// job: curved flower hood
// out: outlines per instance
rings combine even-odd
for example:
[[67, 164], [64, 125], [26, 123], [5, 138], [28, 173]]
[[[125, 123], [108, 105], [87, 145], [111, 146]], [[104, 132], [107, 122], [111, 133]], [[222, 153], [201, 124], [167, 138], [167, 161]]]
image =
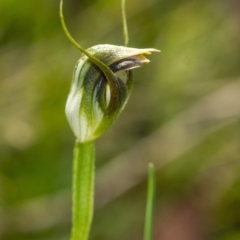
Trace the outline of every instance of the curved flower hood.
[[91, 141], [103, 134], [110, 126], [124, 107], [129, 97], [132, 86], [132, 76], [130, 71], [126, 71], [126, 79], [124, 80], [120, 79], [115, 73], [121, 70], [129, 70], [138, 67], [140, 67], [150, 62], [145, 56], [153, 52], [158, 52], [158, 50], [150, 48], [140, 49], [104, 44], [102, 45], [97, 45], [87, 49], [87, 52], [108, 66], [114, 74], [111, 79], [107, 78], [101, 69], [92, 62], [87, 56], [83, 54], [75, 66], [71, 88], [68, 97], [65, 110], [70, 126], [79, 142], [86, 142]]

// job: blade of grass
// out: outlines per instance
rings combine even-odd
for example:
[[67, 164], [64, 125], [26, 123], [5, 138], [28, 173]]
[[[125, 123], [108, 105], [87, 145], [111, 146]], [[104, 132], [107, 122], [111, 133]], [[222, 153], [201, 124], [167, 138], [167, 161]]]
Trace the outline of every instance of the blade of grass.
[[149, 163], [148, 170], [148, 185], [147, 200], [146, 213], [145, 220], [144, 239], [145, 240], [152, 240], [152, 234], [153, 216], [154, 203], [155, 191], [155, 168], [153, 164], [154, 163]]

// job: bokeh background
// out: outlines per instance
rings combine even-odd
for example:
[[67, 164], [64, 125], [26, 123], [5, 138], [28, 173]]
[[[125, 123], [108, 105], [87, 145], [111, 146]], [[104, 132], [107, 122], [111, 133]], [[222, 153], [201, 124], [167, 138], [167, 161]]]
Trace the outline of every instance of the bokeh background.
[[[90, 240], [127, 240], [142, 239], [146, 199], [148, 162], [154, 162], [157, 169], [157, 190], [154, 227], [154, 240], [240, 240], [240, 234], [240, 5], [238, 0], [127, 0], [127, 9], [130, 37], [130, 46], [139, 48], [150, 47], [161, 49], [162, 53], [149, 56], [152, 63], [142, 68], [134, 70], [135, 84], [130, 100], [124, 111], [108, 132], [96, 142], [96, 209]], [[71, 186], [72, 150], [75, 140], [64, 115], [64, 106], [69, 89], [74, 66], [80, 54], [67, 40], [61, 28], [58, 13], [59, 0], [44, 1], [40, 0], [0, 0], [0, 240], [69, 240], [71, 221]], [[64, 10], [67, 24], [73, 36], [85, 48], [102, 43], [123, 45], [120, 1], [98, 0], [64, 0]]]

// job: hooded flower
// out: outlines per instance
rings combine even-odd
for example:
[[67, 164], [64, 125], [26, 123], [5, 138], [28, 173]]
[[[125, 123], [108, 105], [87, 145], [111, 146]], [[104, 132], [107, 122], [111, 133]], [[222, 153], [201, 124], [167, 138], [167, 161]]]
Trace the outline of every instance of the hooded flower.
[[144, 56], [153, 52], [157, 52], [158, 50], [150, 48], [146, 49], [139, 49], [105, 44], [103, 45], [97, 45], [87, 49], [87, 52], [110, 68], [113, 74], [109, 77], [88, 57], [84, 54], [82, 54], [75, 67], [71, 88], [68, 97], [65, 110], [67, 118], [71, 128], [79, 142], [86, 142], [91, 141], [103, 134], [110, 126], [124, 107], [128, 99], [132, 86], [132, 79], [130, 71], [126, 71], [126, 79], [124, 80], [120, 79], [115, 73], [122, 70], [128, 70], [148, 64], [149, 60]]

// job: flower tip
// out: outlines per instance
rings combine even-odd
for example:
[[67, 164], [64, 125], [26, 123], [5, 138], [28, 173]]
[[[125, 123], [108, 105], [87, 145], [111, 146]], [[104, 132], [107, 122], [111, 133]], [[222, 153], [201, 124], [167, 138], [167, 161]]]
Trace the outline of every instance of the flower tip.
[[146, 58], [142, 60], [141, 61], [142, 65], [145, 65], [149, 63], [150, 61], [150, 60]]
[[148, 53], [146, 54], [151, 54], [153, 52], [160, 52], [162, 51], [157, 49], [151, 48], [146, 50], [148, 50]]

